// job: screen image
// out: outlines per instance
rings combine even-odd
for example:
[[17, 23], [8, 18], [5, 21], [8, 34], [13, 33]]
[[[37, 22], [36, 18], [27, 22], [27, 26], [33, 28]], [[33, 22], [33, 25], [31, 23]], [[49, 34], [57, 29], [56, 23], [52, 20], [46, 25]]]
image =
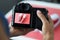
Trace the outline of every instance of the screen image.
[[15, 23], [24, 24], [30, 24], [30, 14], [26, 13], [15, 13]]

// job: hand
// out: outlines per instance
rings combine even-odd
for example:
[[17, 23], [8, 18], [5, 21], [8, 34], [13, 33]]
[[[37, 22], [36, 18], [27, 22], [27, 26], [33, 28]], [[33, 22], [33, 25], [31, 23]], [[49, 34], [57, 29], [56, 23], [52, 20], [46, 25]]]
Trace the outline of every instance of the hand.
[[38, 10], [37, 13], [38, 18], [39, 17], [43, 24], [42, 28], [43, 38], [44, 36], [43, 40], [53, 40], [54, 39], [53, 35], [54, 37], [53, 30], [53, 23], [50, 17], [51, 16], [48, 16], [49, 20], [50, 21], [47, 20], [43, 14], [43, 13]]

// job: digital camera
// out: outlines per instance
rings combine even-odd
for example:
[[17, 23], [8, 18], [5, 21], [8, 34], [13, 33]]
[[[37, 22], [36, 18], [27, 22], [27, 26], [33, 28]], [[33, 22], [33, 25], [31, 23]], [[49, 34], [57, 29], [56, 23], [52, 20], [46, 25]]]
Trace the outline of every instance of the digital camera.
[[13, 16], [12, 20], [13, 18], [12, 22], [12, 26], [15, 27], [28, 28], [32, 28], [36, 29], [36, 28], [40, 30], [42, 30], [42, 25], [43, 25], [42, 21], [38, 18], [37, 14], [37, 10], [40, 10], [46, 18], [48, 21], [48, 10], [44, 8], [36, 8], [32, 7], [29, 3], [21, 3], [17, 4], [14, 8]]

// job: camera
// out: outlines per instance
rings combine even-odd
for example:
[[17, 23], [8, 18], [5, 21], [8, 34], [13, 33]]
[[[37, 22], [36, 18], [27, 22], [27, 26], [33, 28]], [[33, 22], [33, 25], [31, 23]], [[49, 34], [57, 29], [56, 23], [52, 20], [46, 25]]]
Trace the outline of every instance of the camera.
[[36, 29], [36, 28], [40, 30], [42, 30], [42, 27], [43, 23], [42, 22], [38, 17], [36, 12], [38, 11], [36, 10], [40, 10], [46, 18], [48, 21], [48, 10], [44, 8], [36, 8], [32, 7], [29, 3], [21, 3], [17, 4], [14, 8], [13, 16], [12, 20], [13, 18], [12, 22], [12, 26], [15, 27], [28, 28], [32, 28]]

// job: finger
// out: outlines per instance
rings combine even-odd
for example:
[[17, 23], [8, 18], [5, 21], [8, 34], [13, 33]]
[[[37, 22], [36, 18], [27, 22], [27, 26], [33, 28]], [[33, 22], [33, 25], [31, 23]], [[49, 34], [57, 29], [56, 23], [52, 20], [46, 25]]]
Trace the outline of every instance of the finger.
[[50, 24], [51, 23], [53, 23], [53, 22], [50, 16], [48, 16]]
[[48, 22], [44, 15], [42, 15], [44, 14], [40, 12], [42, 11], [37, 10], [37, 17], [38, 15], [39, 19], [42, 19], [40, 20], [44, 23]]
[[48, 16], [50, 24], [51, 25], [53, 26], [53, 22], [50, 16]]

